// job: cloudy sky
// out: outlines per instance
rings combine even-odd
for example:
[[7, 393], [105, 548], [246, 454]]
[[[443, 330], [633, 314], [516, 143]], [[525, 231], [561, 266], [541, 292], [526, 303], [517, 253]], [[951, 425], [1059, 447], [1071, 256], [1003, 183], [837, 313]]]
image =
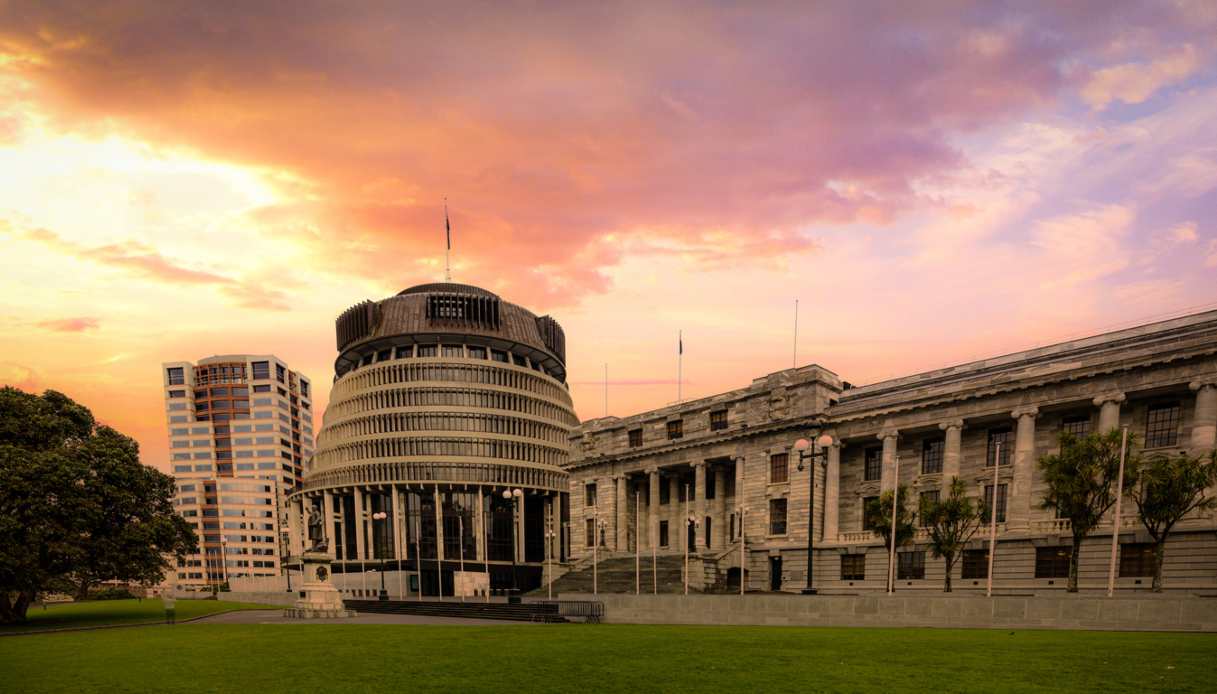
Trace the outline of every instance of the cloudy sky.
[[158, 364], [232, 352], [275, 353], [313, 378], [323, 404], [334, 356], [333, 320], [346, 306], [443, 277], [443, 197], [448, 197], [454, 231], [453, 274], [564, 323], [573, 395], [584, 419], [604, 414], [603, 373], [608, 364], [610, 414], [625, 415], [676, 400], [676, 333], [684, 330], [686, 398], [733, 388], [792, 364], [794, 299], [801, 299], [797, 361], [821, 363], [854, 383], [867, 382], [1217, 306], [1217, 4], [1207, 1], [1026, 3], [721, 3], [334, 3], [20, 2], [0, 0], [0, 381], [31, 390], [62, 389], [141, 442], [146, 462], [165, 468], [166, 440]]

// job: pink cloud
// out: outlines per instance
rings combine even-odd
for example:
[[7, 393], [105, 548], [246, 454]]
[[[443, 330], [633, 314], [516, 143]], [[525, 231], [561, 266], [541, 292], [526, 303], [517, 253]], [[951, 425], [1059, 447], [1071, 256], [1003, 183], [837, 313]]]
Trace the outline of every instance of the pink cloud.
[[98, 329], [100, 326], [99, 319], [91, 317], [77, 317], [64, 319], [44, 321], [37, 323], [38, 327], [57, 332], [84, 332], [90, 330]]

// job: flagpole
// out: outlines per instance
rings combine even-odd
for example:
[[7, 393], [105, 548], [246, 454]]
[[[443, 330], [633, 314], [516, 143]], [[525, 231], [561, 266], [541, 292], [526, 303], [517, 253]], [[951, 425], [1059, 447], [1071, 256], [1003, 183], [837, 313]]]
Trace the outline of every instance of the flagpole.
[[894, 457], [895, 467], [893, 497], [893, 506], [891, 519], [888, 575], [888, 594], [894, 594], [894, 583], [896, 579], [896, 547], [897, 525], [897, 515], [899, 500], [899, 475], [900, 459], [898, 453]]
[[682, 402], [682, 387], [683, 383], [682, 374], [683, 348], [683, 344], [682, 331], [678, 331], [678, 396], [677, 403]]
[[635, 525], [634, 530], [635, 552], [636, 584], [636, 595], [640, 595], [640, 558], [639, 509], [639, 493], [636, 488], [635, 495]]
[[794, 315], [794, 333], [792, 359], [792, 368], [797, 368], [797, 356], [798, 334], [798, 315], [799, 299], [795, 298]]
[[451, 242], [450, 225], [446, 197], [444, 199], [445, 226], [446, 232], [445, 270], [445, 282], [451, 282], [450, 269], [450, 256]]
[[605, 362], [604, 369], [604, 416], [608, 417], [608, 364]]
[[1121, 428], [1122, 433], [1120, 458], [1115, 505], [1114, 510], [1113, 533], [1112, 537], [1107, 589], [1107, 597], [1113, 597], [1115, 588], [1117, 552], [1121, 519], [1121, 505], [1123, 493], [1123, 485], [1128, 434], [1128, 426], [1124, 424]]

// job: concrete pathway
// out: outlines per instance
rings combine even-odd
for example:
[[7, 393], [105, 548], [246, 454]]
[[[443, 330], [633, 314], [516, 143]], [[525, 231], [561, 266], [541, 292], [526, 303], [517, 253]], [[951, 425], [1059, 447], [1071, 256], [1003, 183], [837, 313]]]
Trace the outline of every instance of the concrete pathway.
[[328, 619], [293, 619], [284, 617], [281, 610], [241, 610], [205, 617], [195, 623], [234, 624], [396, 624], [427, 625], [492, 626], [527, 626], [534, 623], [497, 620], [455, 618], [414, 615], [380, 614], [369, 613], [350, 618]]

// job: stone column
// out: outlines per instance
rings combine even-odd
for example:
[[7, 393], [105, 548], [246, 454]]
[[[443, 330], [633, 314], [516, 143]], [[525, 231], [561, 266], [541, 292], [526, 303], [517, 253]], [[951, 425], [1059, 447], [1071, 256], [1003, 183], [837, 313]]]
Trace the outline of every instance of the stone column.
[[657, 468], [652, 468], [647, 471], [648, 475], [648, 511], [647, 518], [648, 540], [647, 548], [652, 549], [658, 547], [659, 533], [659, 521], [658, 517], [661, 479]]
[[706, 548], [705, 537], [706, 535], [704, 525], [706, 514], [705, 496], [706, 484], [706, 464], [703, 460], [695, 464], [695, 483], [693, 487], [694, 499], [694, 517], [698, 519], [699, 526], [695, 534], [695, 544], [691, 551], [704, 552]]
[[1013, 460], [1013, 483], [1007, 497], [1008, 525], [1012, 530], [1024, 530], [1028, 527], [1033, 503], [1032, 494], [1035, 463], [1035, 420], [1039, 411], [1037, 407], [1032, 406], [1014, 409], [1011, 414], [1017, 422]]
[[475, 547], [475, 551], [477, 555], [477, 560], [484, 562], [487, 561], [486, 547], [485, 518], [484, 506], [485, 500], [485, 494], [482, 486], [477, 486], [477, 497], [476, 516], [474, 522], [474, 530], [476, 534]]
[[614, 480], [616, 487], [616, 506], [615, 510], [616, 526], [616, 550], [620, 552], [628, 551], [629, 545], [628, 486], [627, 482], [628, 478], [624, 475], [618, 475]]
[[442, 497], [438, 483], [434, 490], [434, 507], [436, 527], [436, 554], [438, 562], [445, 560], [444, 541], [444, 534], [442, 510]]
[[894, 490], [898, 484], [895, 458], [897, 453], [898, 430], [891, 428], [886, 428], [876, 436], [883, 443], [882, 457], [881, 491]]
[[731, 512], [736, 515], [736, 537], [739, 538], [744, 531], [744, 524], [746, 520], [746, 515], [741, 511], [746, 504], [745, 475], [745, 456], [738, 456], [734, 458], [735, 466], [735, 488], [734, 507]]
[[1190, 442], [1193, 453], [1205, 453], [1217, 447], [1217, 385], [1213, 382], [1194, 382], [1189, 385], [1190, 389], [1196, 392], [1195, 404]]
[[963, 425], [963, 419], [956, 419], [940, 423], [939, 428], [944, 431], [944, 445], [941, 494], [943, 500], [948, 496], [952, 479], [960, 476], [961, 458], [961, 437]]
[[336, 558], [336, 549], [337, 543], [334, 531], [334, 510], [333, 495], [330, 490], [323, 491], [323, 530], [327, 543], [327, 552], [332, 560]]
[[1120, 406], [1126, 396], [1120, 392], [1113, 392], [1100, 395], [1093, 399], [1094, 405], [1100, 408], [1098, 427], [1098, 433], [1102, 434], [1119, 428], [1120, 422]]
[[[302, 553], [302, 547], [304, 546], [301, 520], [303, 513], [303, 496], [299, 495], [289, 501], [288, 513], [289, 529], [289, 536], [288, 551], [289, 555], [298, 555]], [[286, 563], [286, 557], [283, 562]]]
[[683, 504], [679, 502], [681, 482], [680, 477], [674, 475], [668, 479], [669, 487], [669, 549], [679, 551], [683, 546], [683, 537], [680, 532], [682, 524], [680, 520], [683, 515]]
[[720, 550], [726, 548], [727, 527], [729, 523], [726, 499], [726, 468], [721, 464], [716, 464], [713, 470], [716, 491], [712, 513], [712, 541], [713, 549]]
[[353, 488], [353, 495], [354, 515], [356, 531], [356, 560], [365, 560], [369, 557], [366, 552], [364, 500], [362, 490], [358, 485]]
[[391, 504], [391, 513], [393, 533], [393, 547], [394, 551], [393, 558], [398, 560], [402, 560], [402, 538], [404, 530], [404, 525], [401, 513], [400, 491], [394, 486], [390, 486]]
[[837, 440], [827, 450], [827, 460], [825, 472], [822, 533], [820, 539], [825, 542], [835, 542], [839, 531], [840, 471], [840, 454], [842, 446]]

